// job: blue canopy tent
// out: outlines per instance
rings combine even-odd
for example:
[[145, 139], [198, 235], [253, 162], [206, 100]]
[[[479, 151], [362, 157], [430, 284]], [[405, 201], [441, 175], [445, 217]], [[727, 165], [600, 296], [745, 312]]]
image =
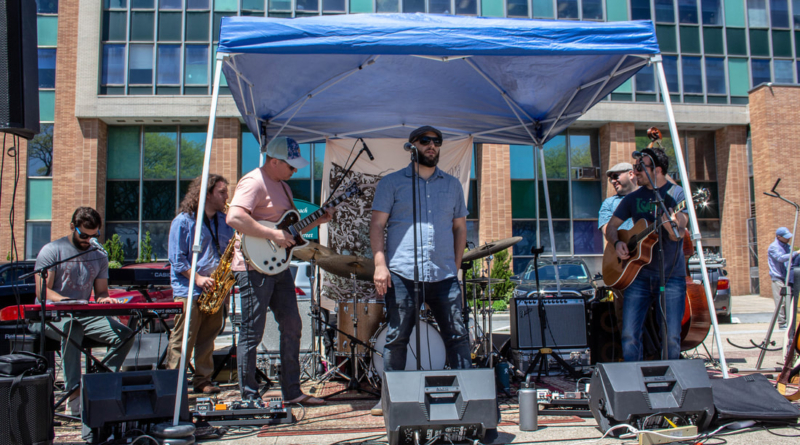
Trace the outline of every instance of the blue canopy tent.
[[[589, 22], [483, 18], [421, 14], [356, 14], [286, 19], [239, 17], [223, 17], [216, 63], [203, 175], [207, 178], [221, 72], [223, 70], [239, 112], [263, 148], [270, 139], [280, 135], [307, 142], [328, 138], [406, 138], [411, 128], [429, 124], [441, 129], [449, 139], [471, 136], [477, 143], [533, 144], [539, 153], [553, 260], [556, 253], [542, 146], [646, 65], [655, 64], [671, 132], [678, 135], [653, 25], [650, 21], [622, 22]], [[709, 308], [713, 306], [694, 207], [688, 204], [692, 233], [701, 262]], [[715, 316], [712, 318], [725, 377], [727, 370]], [[689, 183], [683, 163], [679, 162], [680, 180], [687, 191]], [[678, 138], [673, 139], [677, 158], [684, 159]], [[191, 270], [195, 274], [196, 253]]]

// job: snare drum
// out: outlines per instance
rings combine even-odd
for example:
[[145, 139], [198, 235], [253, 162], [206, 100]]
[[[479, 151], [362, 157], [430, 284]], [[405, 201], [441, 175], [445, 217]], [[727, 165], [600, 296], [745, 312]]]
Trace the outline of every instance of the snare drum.
[[[434, 326], [426, 322], [421, 320], [420, 325], [421, 329], [420, 344], [422, 351], [420, 359], [421, 366], [423, 370], [439, 370], [444, 369], [446, 359], [445, 346], [440, 334]], [[406, 359], [405, 370], [416, 370], [416, 327], [414, 327], [409, 338], [409, 343], [407, 347], [407, 355]], [[388, 324], [382, 324], [378, 330], [370, 341], [370, 344], [377, 352], [382, 354], [386, 343], [386, 338], [388, 330]], [[384, 370], [384, 358], [373, 352], [372, 357], [372, 365], [378, 376], [383, 376]]]
[[[357, 335], [354, 335], [353, 316], [353, 303], [341, 301], [337, 303], [337, 317], [338, 329], [358, 339], [367, 344], [385, 320], [385, 315], [384, 304], [382, 301], [370, 300], [365, 301], [359, 301], [355, 304], [357, 323]], [[350, 339], [344, 335], [337, 332], [336, 347], [336, 355], [345, 356], [350, 356]], [[355, 353], [359, 356], [363, 357], [367, 356], [366, 348], [360, 344], [356, 344]]]

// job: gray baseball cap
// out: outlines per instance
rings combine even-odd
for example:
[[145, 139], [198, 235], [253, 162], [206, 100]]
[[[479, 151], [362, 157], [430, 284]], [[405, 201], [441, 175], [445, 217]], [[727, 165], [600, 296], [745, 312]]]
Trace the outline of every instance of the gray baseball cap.
[[265, 154], [270, 157], [286, 161], [288, 164], [297, 169], [301, 169], [309, 165], [309, 162], [301, 156], [299, 145], [294, 139], [287, 137], [278, 137], [271, 140], [266, 147]]
[[613, 173], [619, 173], [633, 170], [633, 165], [627, 162], [622, 162], [615, 165], [605, 173], [609, 176]]

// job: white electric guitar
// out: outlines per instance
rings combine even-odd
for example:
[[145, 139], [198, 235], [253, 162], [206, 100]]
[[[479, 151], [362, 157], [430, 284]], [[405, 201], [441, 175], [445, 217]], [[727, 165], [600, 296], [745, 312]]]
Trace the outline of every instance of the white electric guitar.
[[319, 209], [301, 220], [298, 212], [294, 209], [286, 211], [277, 223], [266, 221], [257, 221], [262, 225], [272, 229], [283, 230], [289, 233], [295, 241], [295, 245], [287, 249], [281, 247], [271, 240], [252, 236], [242, 235], [241, 240], [241, 248], [244, 258], [253, 268], [266, 275], [275, 275], [288, 269], [293, 250], [309, 243], [302, 237], [302, 230], [310, 225], [325, 214], [326, 210], [336, 206], [353, 195], [362, 193], [355, 180], [347, 186], [343, 193], [324, 205]]

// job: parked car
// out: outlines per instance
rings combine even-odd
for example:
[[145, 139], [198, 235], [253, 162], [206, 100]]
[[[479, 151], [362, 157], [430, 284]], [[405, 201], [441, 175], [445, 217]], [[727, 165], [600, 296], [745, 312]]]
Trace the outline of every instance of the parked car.
[[[594, 298], [597, 288], [587, 264], [581, 259], [577, 258], [558, 259], [558, 270], [561, 287], [562, 295], [582, 296], [587, 299]], [[513, 295], [518, 298], [533, 297], [537, 293], [534, 260], [530, 260], [523, 273], [511, 277], [511, 281], [518, 283]], [[541, 292], [550, 295], [555, 294], [557, 287], [555, 277], [556, 270], [551, 259], [538, 258], [538, 267]]]
[[[172, 288], [169, 284], [170, 264], [166, 262], [155, 262], [151, 263], [138, 263], [126, 265], [119, 269], [109, 269], [110, 280], [109, 295], [120, 303], [148, 303], [148, 297], [153, 302], [173, 302]], [[163, 326], [156, 320], [145, 327], [148, 332], [163, 332]], [[174, 315], [170, 315], [165, 320], [170, 329], [174, 326]], [[132, 321], [130, 317], [119, 316], [120, 321], [125, 324], [131, 326]], [[125, 283], [124, 286], [115, 285], [115, 283]]]
[[5, 262], [0, 263], [0, 309], [17, 304], [16, 295], [20, 297], [19, 304], [33, 304], [36, 302], [35, 293], [35, 277], [31, 276], [23, 280], [18, 279], [21, 276], [34, 270], [35, 261], [20, 261], [15, 263]]
[[[724, 269], [726, 265], [726, 260], [717, 254], [705, 254], [705, 261], [711, 287], [711, 291], [714, 296], [714, 304], [718, 322], [721, 323], [730, 323], [732, 313], [730, 287], [730, 281], [727, 277], [727, 271]], [[689, 259], [689, 268], [691, 277], [695, 282], [702, 283], [702, 274], [699, 259], [696, 254]]]
[[[295, 287], [295, 291], [298, 300], [310, 300], [312, 291], [310, 279], [311, 269], [310, 263], [301, 261], [292, 261], [288, 267], [294, 279]], [[234, 323], [241, 324], [241, 302], [239, 295], [238, 287], [234, 286], [233, 310], [235, 310]]]

